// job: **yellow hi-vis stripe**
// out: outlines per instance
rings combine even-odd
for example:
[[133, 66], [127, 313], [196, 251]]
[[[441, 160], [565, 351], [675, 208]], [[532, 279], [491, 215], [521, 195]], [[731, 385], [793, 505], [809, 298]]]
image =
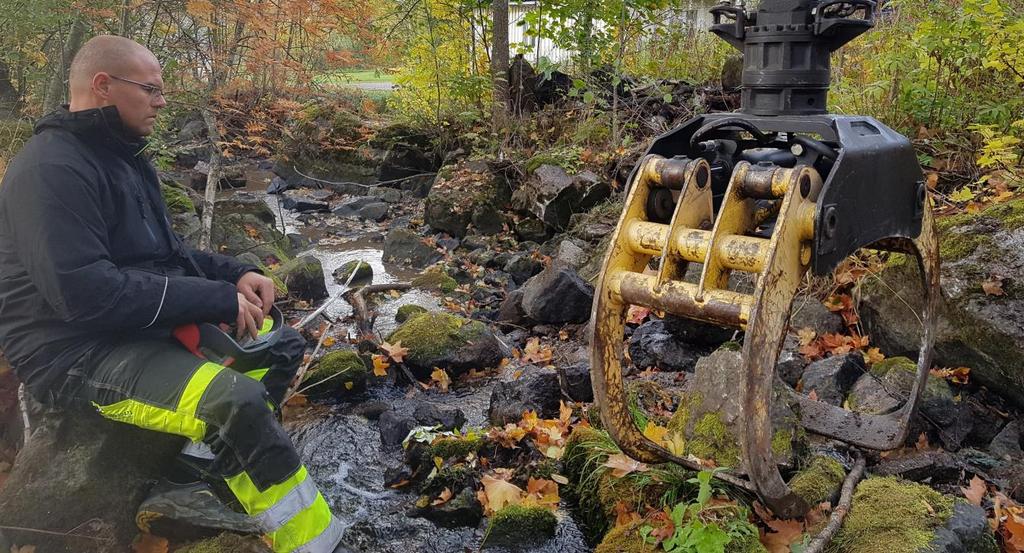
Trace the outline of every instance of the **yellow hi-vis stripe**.
[[269, 333], [273, 326], [273, 319], [267, 316], [263, 321], [261, 327], [258, 332], [258, 335], [261, 335]]
[[175, 409], [171, 410], [151, 405], [132, 399], [128, 399], [104, 406], [94, 403], [100, 414], [108, 419], [126, 423], [143, 428], [186, 437], [197, 443], [205, 437], [206, 423], [195, 416], [199, 402], [209, 385], [223, 367], [215, 363], [207, 362], [198, 366], [186, 385], [185, 389]]
[[[300, 467], [298, 471], [286, 480], [261, 492], [244, 471], [235, 476], [225, 478], [228, 485], [248, 514], [259, 520], [265, 525], [264, 529], [271, 540], [275, 553], [290, 553], [315, 540], [331, 526], [332, 516], [328, 505], [320, 493], [316, 491], [305, 467]], [[311, 493], [295, 493], [309, 487]], [[266, 520], [269, 511], [273, 511], [275, 515]]]

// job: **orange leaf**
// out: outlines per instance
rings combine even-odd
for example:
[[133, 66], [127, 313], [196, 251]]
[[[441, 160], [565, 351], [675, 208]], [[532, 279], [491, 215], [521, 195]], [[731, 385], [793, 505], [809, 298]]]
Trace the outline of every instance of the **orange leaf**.
[[1003, 282], [1002, 278], [993, 276], [982, 282], [981, 286], [986, 295], [991, 296], [1002, 296], [1006, 294], [1002, 288]]
[[443, 369], [435, 367], [431, 374], [431, 381], [436, 383], [442, 392], [448, 392], [451, 381], [449, 376]]
[[387, 370], [390, 365], [389, 363], [383, 355], [376, 354], [372, 356], [373, 362], [373, 371], [374, 375], [378, 377], [382, 377], [387, 376]]
[[140, 533], [132, 543], [132, 551], [135, 553], [167, 553], [169, 546], [168, 540], [162, 537], [158, 537], [148, 533]]
[[537, 479], [530, 477], [528, 480], [526, 493], [527, 498], [530, 502], [553, 510], [557, 508], [560, 500], [558, 486], [554, 481], [545, 479]]
[[1004, 545], [1011, 547], [1017, 552], [1024, 552], [1024, 519], [1011, 514], [1008, 517], [1003, 526]]
[[643, 472], [648, 470], [647, 465], [629, 457], [623, 454], [615, 454], [608, 457], [603, 466], [613, 469], [611, 474], [617, 478], [621, 478], [633, 472]]
[[529, 339], [522, 355], [521, 359], [524, 363], [547, 364], [552, 358], [552, 352], [551, 348], [541, 348], [539, 337], [534, 337]]
[[481, 479], [484, 495], [481, 501], [485, 509], [485, 513], [490, 515], [507, 505], [512, 505], [521, 504], [523, 497], [523, 490], [517, 486], [507, 481], [488, 475], [484, 475]]
[[401, 346], [401, 340], [392, 345], [385, 341], [381, 344], [380, 349], [386, 352], [391, 360], [399, 363], [403, 362], [405, 356], [409, 353], [408, 349]]
[[438, 506], [443, 505], [449, 501], [452, 497], [452, 491], [446, 486], [441, 492], [438, 497], [431, 502], [431, 506]]
[[760, 541], [770, 553], [790, 553], [792, 544], [802, 539], [803, 533], [803, 525], [800, 521], [792, 520], [770, 519], [764, 522], [774, 531], [763, 534]]
[[976, 506], [980, 506], [983, 498], [987, 491], [987, 486], [985, 481], [976, 475], [970, 482], [968, 488], [961, 487], [961, 491], [970, 503]]
[[650, 315], [651, 311], [649, 308], [634, 305], [630, 305], [626, 317], [626, 323], [639, 325]]
[[618, 527], [630, 524], [635, 522], [639, 522], [641, 518], [639, 514], [628, 507], [625, 501], [619, 501], [616, 503], [615, 508], [616, 517], [615, 526]]

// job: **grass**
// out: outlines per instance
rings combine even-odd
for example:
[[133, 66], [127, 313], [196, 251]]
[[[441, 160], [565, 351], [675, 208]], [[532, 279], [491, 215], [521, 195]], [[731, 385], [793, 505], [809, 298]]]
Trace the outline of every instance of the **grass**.
[[363, 83], [381, 83], [393, 81], [394, 77], [379, 69], [358, 69], [356, 70], [339, 70], [323, 73], [314, 78], [314, 81], [319, 84], [331, 86], [348, 86]]

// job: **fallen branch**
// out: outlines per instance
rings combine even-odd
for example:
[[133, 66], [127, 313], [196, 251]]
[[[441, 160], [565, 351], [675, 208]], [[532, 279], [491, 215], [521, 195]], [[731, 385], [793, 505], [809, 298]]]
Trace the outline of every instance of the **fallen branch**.
[[319, 352], [329, 332], [333, 326], [333, 323], [328, 323], [327, 327], [321, 332], [319, 339], [314, 350], [309, 359], [297, 372], [282, 401], [282, 406], [289, 401], [297, 392], [298, 387], [302, 382], [306, 373], [311, 365], [314, 359]]
[[300, 330], [317, 316], [323, 312], [326, 308], [334, 303], [338, 299], [342, 297], [345, 293], [349, 291], [349, 286], [358, 271], [353, 270], [346, 281], [342, 286], [340, 291], [334, 296], [328, 299], [319, 307], [301, 320], [292, 327], [295, 329]]
[[23, 423], [24, 441], [23, 446], [27, 446], [31, 433], [31, 427], [28, 409], [28, 399], [26, 395], [25, 385], [23, 383], [19, 385], [18, 393], [19, 407], [22, 415]]
[[408, 290], [412, 288], [412, 283], [407, 283], [397, 282], [395, 283], [386, 283], [366, 286], [344, 292], [345, 299], [353, 306], [353, 315], [357, 321], [357, 326], [360, 336], [367, 336], [376, 343], [376, 341], [373, 337], [373, 320], [365, 297], [370, 294], [395, 290], [402, 291]]
[[846, 515], [851, 507], [854, 488], [863, 476], [865, 465], [865, 459], [861, 455], [856, 461], [853, 468], [845, 480], [842, 489], [839, 503], [832, 513], [828, 525], [812, 539], [804, 550], [804, 553], [821, 553], [841, 527]]
[[305, 174], [293, 167], [293, 169], [298, 175], [318, 183], [339, 186], [356, 186], [366, 188], [376, 188], [388, 184], [393, 184], [402, 182], [423, 176], [436, 175], [436, 172], [427, 172], [391, 180], [381, 181], [370, 185], [348, 181], [331, 181], [310, 176]]

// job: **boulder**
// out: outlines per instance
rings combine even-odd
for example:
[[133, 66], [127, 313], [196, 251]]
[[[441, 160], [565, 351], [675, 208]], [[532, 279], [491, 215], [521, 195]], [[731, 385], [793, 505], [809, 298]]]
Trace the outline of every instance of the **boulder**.
[[810, 328], [820, 335], [827, 333], [841, 333], [846, 329], [842, 317], [838, 314], [831, 311], [818, 301], [812, 298], [806, 298], [805, 301], [794, 302], [790, 324], [790, 328], [795, 329]]
[[407, 229], [397, 228], [389, 231], [385, 238], [383, 257], [385, 261], [404, 263], [416, 268], [424, 268], [442, 259], [443, 255], [434, 248], [426, 244], [421, 236]]
[[401, 190], [393, 188], [381, 186], [377, 186], [368, 191], [367, 196], [378, 199], [379, 201], [390, 204], [397, 204], [402, 202], [403, 195]]
[[529, 279], [543, 270], [544, 266], [542, 262], [530, 253], [525, 252], [514, 255], [504, 266], [503, 270], [510, 275], [512, 281], [518, 285], [525, 283]]
[[483, 508], [474, 491], [471, 487], [465, 487], [448, 501], [438, 505], [433, 505], [434, 497], [427, 495], [422, 496], [417, 502], [414, 508], [409, 512], [409, 516], [425, 518], [442, 527], [449, 528], [468, 527], [475, 528], [480, 522], [483, 517]]
[[484, 218], [493, 213], [494, 208], [503, 206], [508, 202], [510, 191], [508, 182], [502, 174], [495, 172], [484, 162], [468, 162], [459, 164], [452, 168], [445, 168], [439, 175], [427, 197], [424, 209], [424, 221], [433, 230], [447, 233], [458, 238], [465, 237], [476, 212], [481, 211], [476, 219]]
[[588, 258], [587, 254], [580, 246], [569, 240], [563, 240], [558, 245], [552, 257], [557, 260], [563, 262], [576, 269], [585, 264]]
[[570, 399], [576, 402], [588, 403], [593, 402], [593, 391], [589, 364], [585, 362], [566, 366], [560, 366], [556, 368], [562, 393]]
[[867, 370], [862, 355], [857, 352], [827, 358], [816, 361], [808, 365], [802, 376], [802, 390], [804, 394], [809, 394], [813, 391], [818, 401], [837, 406], [842, 405], [847, 393], [853, 385]]
[[493, 235], [498, 234], [504, 231], [506, 227], [506, 220], [504, 215], [498, 208], [498, 206], [487, 204], [482, 204], [472, 211], [471, 218], [472, 227], [479, 233], [483, 235]]
[[[1024, 269], [1024, 198], [991, 206], [978, 214], [964, 214], [937, 220], [940, 238], [942, 297], [935, 351], [935, 365], [951, 367], [970, 366], [972, 380], [1002, 395], [1019, 406], [1024, 406], [1024, 292], [1024, 284], [1019, 279]], [[904, 256], [895, 256], [877, 279], [868, 279], [862, 287], [862, 300], [859, 312], [873, 343], [892, 354], [916, 351], [919, 337], [918, 325], [907, 325], [920, 311], [921, 297], [916, 263]], [[982, 286], [986, 281], [996, 295], [987, 294]]]
[[1018, 419], [1010, 422], [1001, 430], [991, 442], [988, 447], [989, 453], [997, 458], [1007, 458], [1024, 460], [1024, 449], [1022, 449], [1022, 428], [1024, 428], [1024, 422]]
[[282, 177], [275, 175], [271, 180], [271, 182], [268, 186], [266, 192], [272, 195], [279, 194], [292, 189], [292, 186]]
[[527, 316], [540, 323], [579, 323], [589, 320], [593, 299], [594, 289], [590, 284], [580, 278], [572, 268], [559, 262], [553, 262], [546, 268], [523, 285], [522, 307]]
[[420, 377], [426, 377], [436, 368], [445, 369], [452, 378], [472, 369], [481, 370], [497, 366], [504, 356], [501, 344], [490, 330], [482, 322], [469, 320], [453, 315], [435, 312], [418, 315], [406, 321], [386, 338], [392, 344], [400, 341], [409, 351], [403, 362]]
[[530, 241], [540, 243], [548, 239], [548, 230], [542, 221], [531, 216], [522, 218], [516, 223], [514, 228], [517, 238], [522, 241]]
[[[103, 419], [91, 411], [71, 415], [50, 413], [35, 422], [35, 428], [29, 443], [19, 453], [4, 486], [0, 490], [0, 520], [4, 526], [2, 534], [11, 544], [35, 545], [41, 553], [120, 553], [127, 550], [138, 531], [135, 521], [136, 510], [148, 493], [151, 484], [163, 475], [184, 443], [183, 438], [148, 431], [132, 426]], [[22, 532], [8, 527], [30, 528], [42, 532]]]
[[517, 210], [530, 213], [542, 221], [551, 229], [562, 231], [568, 228], [571, 215], [589, 210], [610, 196], [611, 189], [608, 183], [590, 171], [585, 171], [573, 176], [568, 175], [564, 169], [555, 165], [542, 165], [537, 168], [523, 185], [512, 195], [512, 206]]
[[428, 312], [428, 310], [420, 305], [412, 304], [407, 304], [397, 308], [394, 319], [398, 323], [402, 323], [414, 316], [419, 314]]
[[450, 431], [462, 428], [465, 424], [467, 420], [462, 410], [456, 407], [428, 402], [419, 402], [413, 410], [413, 416], [420, 425], [427, 426], [438, 426], [443, 430]]
[[498, 426], [518, 422], [526, 411], [535, 411], [540, 418], [553, 418], [558, 416], [562, 395], [558, 372], [552, 368], [541, 368], [529, 367], [517, 378], [507, 378], [496, 384], [492, 389], [487, 415], [491, 425]]
[[303, 382], [303, 387], [321, 382], [305, 392], [307, 396], [319, 399], [337, 399], [346, 395], [360, 392], [365, 390], [369, 370], [366, 363], [360, 355], [354, 350], [336, 350], [324, 354], [319, 360], [316, 370], [308, 372]]
[[376, 170], [376, 177], [379, 182], [389, 182], [431, 172], [435, 169], [433, 152], [427, 153], [419, 145], [401, 141], [390, 144]]
[[358, 217], [361, 209], [368, 205], [379, 203], [379, 200], [368, 196], [357, 196], [344, 201], [332, 210], [334, 214], [340, 217]]
[[449, 294], [455, 291], [458, 285], [457, 281], [446, 273], [444, 270], [438, 267], [434, 267], [429, 269], [412, 279], [411, 283], [414, 288], [430, 292], [438, 292], [444, 294]]
[[718, 327], [680, 318], [670, 316], [662, 319], [652, 319], [640, 325], [629, 338], [628, 346], [631, 360], [638, 369], [657, 367], [672, 371], [691, 371], [700, 356], [708, 354], [716, 347], [731, 338], [731, 332]]
[[[358, 260], [353, 260], [343, 264], [332, 273], [333, 278], [337, 283], [342, 284], [349, 282], [352, 284], [362, 284], [369, 283], [373, 278], [373, 270], [371, 264]], [[351, 275], [355, 272], [354, 276]]]
[[412, 404], [390, 409], [380, 414], [378, 418], [378, 427], [380, 432], [382, 448], [389, 449], [397, 448], [405, 439], [413, 428], [421, 426], [439, 426], [442, 431], [451, 431], [462, 427], [466, 421], [464, 413], [458, 408], [425, 402], [416, 402]]
[[283, 193], [281, 197], [281, 207], [301, 213], [316, 212], [325, 212], [329, 211], [329, 204], [325, 199], [331, 195], [331, 191], [316, 191], [305, 190], [301, 191], [288, 191]]
[[523, 549], [540, 545], [554, 536], [558, 522], [554, 512], [544, 507], [536, 506], [510, 505], [504, 507], [489, 518], [489, 523], [481, 546], [481, 550], [493, 547], [505, 547]]
[[273, 270], [273, 275], [281, 280], [287, 287], [291, 295], [295, 298], [311, 302], [315, 302], [327, 298], [328, 293], [321, 263], [319, 259], [310, 255], [305, 255], [284, 263]]

